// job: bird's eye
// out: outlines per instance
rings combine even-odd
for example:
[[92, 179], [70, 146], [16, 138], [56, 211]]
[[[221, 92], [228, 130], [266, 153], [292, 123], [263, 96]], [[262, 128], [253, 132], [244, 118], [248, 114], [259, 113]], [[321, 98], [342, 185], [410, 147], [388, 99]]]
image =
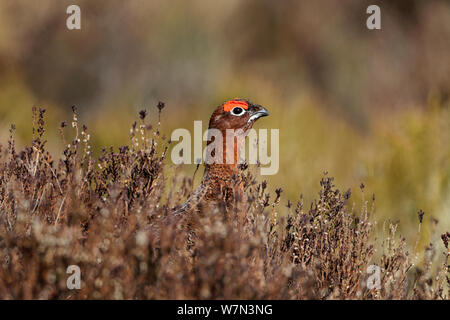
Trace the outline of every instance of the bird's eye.
[[233, 115], [240, 116], [244, 114], [244, 109], [240, 107], [236, 107], [232, 109], [231, 112]]

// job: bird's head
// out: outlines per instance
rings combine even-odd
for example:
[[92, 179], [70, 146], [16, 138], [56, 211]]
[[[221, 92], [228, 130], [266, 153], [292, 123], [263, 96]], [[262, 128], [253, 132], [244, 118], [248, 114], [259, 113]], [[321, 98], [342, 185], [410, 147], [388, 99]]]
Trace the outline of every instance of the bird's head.
[[269, 112], [263, 106], [252, 103], [248, 100], [236, 98], [237, 99], [230, 100], [220, 105], [213, 113], [210, 119], [209, 128], [219, 129], [223, 132], [228, 129], [238, 130], [241, 129], [246, 132], [250, 129], [255, 121], [260, 118], [269, 115]]

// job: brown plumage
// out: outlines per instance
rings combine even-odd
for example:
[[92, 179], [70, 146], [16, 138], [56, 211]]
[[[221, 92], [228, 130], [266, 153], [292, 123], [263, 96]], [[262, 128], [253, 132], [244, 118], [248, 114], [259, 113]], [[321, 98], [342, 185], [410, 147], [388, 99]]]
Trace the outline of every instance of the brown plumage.
[[[207, 144], [207, 158], [209, 163], [205, 163], [205, 170], [201, 183], [189, 199], [174, 212], [175, 216], [193, 210], [199, 206], [216, 206], [220, 202], [224, 202], [228, 209], [235, 199], [243, 199], [243, 186], [240, 180], [239, 153], [240, 147], [255, 121], [261, 117], [269, 115], [268, 111], [263, 107], [244, 99], [236, 99], [238, 98], [226, 102], [217, 107], [211, 116], [209, 123], [209, 129], [217, 129], [216, 133], [221, 133], [222, 141], [218, 140], [214, 146], [220, 150], [220, 143], [223, 151], [222, 158], [216, 156], [212, 143], [215, 142], [215, 135], [210, 132], [210, 140]], [[229, 133], [234, 133], [234, 143], [227, 144], [227, 129]]]

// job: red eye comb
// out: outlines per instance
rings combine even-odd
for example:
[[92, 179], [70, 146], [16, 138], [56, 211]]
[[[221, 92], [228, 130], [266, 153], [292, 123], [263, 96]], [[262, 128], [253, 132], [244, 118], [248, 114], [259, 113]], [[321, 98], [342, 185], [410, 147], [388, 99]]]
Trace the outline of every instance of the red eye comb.
[[248, 103], [244, 102], [246, 101], [234, 100], [230, 100], [224, 104], [224, 111], [231, 111], [233, 108], [238, 106], [246, 110], [248, 109]]

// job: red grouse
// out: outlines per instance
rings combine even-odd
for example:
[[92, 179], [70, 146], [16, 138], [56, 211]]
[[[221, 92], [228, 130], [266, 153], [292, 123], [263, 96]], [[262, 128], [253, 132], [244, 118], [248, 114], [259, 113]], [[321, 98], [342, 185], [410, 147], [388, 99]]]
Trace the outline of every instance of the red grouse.
[[[208, 148], [215, 140], [215, 136], [211, 137], [207, 144], [207, 157], [211, 157], [212, 161], [205, 161], [205, 169], [202, 181], [190, 198], [173, 213], [177, 215], [193, 209], [202, 204], [210, 205], [214, 205], [219, 201], [225, 201], [226, 204], [230, 204], [238, 197], [243, 197], [243, 188], [242, 183], [235, 182], [240, 173], [239, 158], [239, 150], [254, 122], [261, 117], [268, 116], [269, 112], [263, 107], [244, 99], [235, 98], [220, 105], [213, 113], [209, 122], [209, 134], [213, 131], [217, 133], [221, 133], [221, 140], [222, 147], [215, 145], [209, 155]], [[222, 156], [216, 157], [215, 150], [223, 150]], [[232, 139], [227, 140], [227, 136], [231, 131], [234, 135]]]

